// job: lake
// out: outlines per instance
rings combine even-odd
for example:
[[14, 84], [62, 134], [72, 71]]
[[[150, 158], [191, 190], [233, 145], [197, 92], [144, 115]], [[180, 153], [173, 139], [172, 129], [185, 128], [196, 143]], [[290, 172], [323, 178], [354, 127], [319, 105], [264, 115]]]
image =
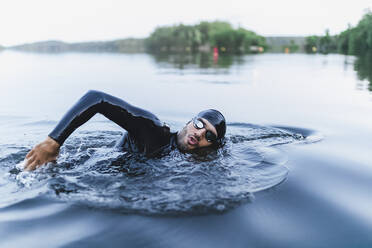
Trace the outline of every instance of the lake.
[[[4, 51], [0, 53], [0, 194], [0, 247], [262, 247], [372, 247], [372, 202], [370, 190], [372, 186], [372, 157], [369, 152], [372, 145], [372, 105], [370, 60], [341, 55], [270, 54], [219, 57], [217, 61], [211, 56], [127, 54], [87, 53], [41, 54]], [[227, 119], [227, 142], [224, 148], [205, 157], [174, 152], [161, 159], [146, 159], [115, 151], [113, 147], [124, 131], [101, 116], [96, 116], [73, 134], [63, 147], [57, 165], [51, 164], [33, 172], [25, 172], [20, 169], [24, 157], [33, 146], [42, 141], [72, 104], [90, 89], [100, 90], [124, 99], [132, 104], [151, 111], [176, 132], [200, 110], [211, 108], [219, 109]]]

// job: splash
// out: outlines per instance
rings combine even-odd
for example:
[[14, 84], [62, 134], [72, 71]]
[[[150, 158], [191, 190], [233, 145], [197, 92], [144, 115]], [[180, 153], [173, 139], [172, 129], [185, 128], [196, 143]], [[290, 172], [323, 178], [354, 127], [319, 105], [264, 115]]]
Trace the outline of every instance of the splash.
[[121, 136], [121, 132], [113, 131], [80, 131], [70, 137], [62, 148], [57, 164], [48, 164], [33, 172], [26, 172], [22, 170], [22, 161], [30, 147], [5, 146], [0, 157], [3, 172], [0, 181], [2, 195], [7, 195], [0, 202], [0, 206], [5, 206], [13, 204], [21, 200], [43, 195], [60, 200], [88, 206], [94, 208], [102, 208], [127, 213], [158, 214], [201, 214], [226, 211], [252, 199], [253, 193], [270, 188], [282, 182], [287, 177], [288, 171], [285, 165], [287, 158], [284, 152], [280, 151], [280, 145], [294, 143], [307, 142], [305, 137], [301, 133], [293, 132], [280, 128], [253, 125], [242, 123], [233, 123], [228, 126], [226, 145], [221, 149], [203, 154], [185, 154], [175, 150], [163, 157], [148, 159], [140, 155], [117, 151], [114, 147], [115, 143]]

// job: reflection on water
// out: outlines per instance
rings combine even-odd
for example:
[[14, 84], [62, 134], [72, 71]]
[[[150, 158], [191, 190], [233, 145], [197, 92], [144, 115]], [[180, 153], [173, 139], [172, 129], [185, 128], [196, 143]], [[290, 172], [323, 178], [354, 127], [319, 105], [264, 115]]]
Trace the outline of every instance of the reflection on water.
[[357, 73], [358, 79], [361, 80], [367, 80], [369, 83], [367, 87], [369, 91], [372, 91], [372, 52], [369, 52], [361, 56], [358, 56], [355, 61], [354, 68]]
[[172, 65], [173, 67], [178, 69], [197, 68], [203, 69], [210, 68], [228, 69], [232, 64], [244, 64], [244, 56], [220, 55], [216, 58], [210, 53], [198, 53], [196, 54], [158, 54], [152, 55], [155, 59], [156, 63], [160, 66]]
[[[151, 55], [155, 60], [157, 66], [161, 68], [172, 68], [180, 71], [168, 71], [169, 74], [179, 73], [183, 74], [185, 70], [193, 70], [192, 73], [209, 74], [217, 75], [222, 74], [229, 74], [231, 66], [241, 66], [247, 63], [253, 62], [255, 56], [245, 56], [219, 55], [216, 60], [212, 53], [201, 53], [193, 54], [187, 53], [189, 54], [155, 54]], [[346, 71], [349, 64], [354, 64], [354, 69], [357, 73], [358, 79], [362, 81], [367, 80], [368, 84], [366, 85], [362, 82], [358, 82], [358, 89], [372, 91], [372, 51], [361, 56], [356, 57], [352, 56], [345, 56], [344, 67]], [[326, 67], [329, 61], [326, 57], [322, 61], [322, 66]]]
[[[355, 89], [355, 84], [367, 83], [363, 90], [369, 88], [371, 56], [359, 58], [356, 67], [362, 81], [358, 81], [355, 70], [343, 68], [354, 64], [354, 57], [337, 55], [272, 54], [252, 55], [232, 58], [228, 67], [219, 66], [209, 57], [200, 65], [201, 58], [173, 57], [157, 62], [151, 55], [99, 54], [27, 54], [5, 51], [0, 54], [0, 171], [0, 247], [151, 247], [310, 247], [329, 248], [372, 247], [372, 219], [370, 190], [372, 175], [370, 149], [372, 145], [372, 102], [368, 95]], [[214, 107], [223, 111], [230, 123], [227, 144], [222, 153], [212, 154], [204, 160], [197, 156], [174, 154], [163, 159], [146, 161], [116, 153], [112, 148], [122, 129], [106, 121], [92, 120], [70, 137], [61, 155], [58, 166], [47, 166], [38, 173], [23, 173], [16, 166], [31, 147], [44, 138], [70, 106], [89, 89], [96, 89], [112, 93], [136, 105], [152, 111], [172, 127], [179, 128], [201, 109]], [[129, 213], [143, 213], [143, 208], [159, 215], [155, 217]], [[326, 137], [320, 142], [321, 137], [307, 132], [304, 128], [318, 131]], [[184, 214], [176, 217], [165, 217], [170, 212]], [[254, 194], [255, 200], [247, 204], [242, 203], [250, 200]], [[260, 123], [259, 127], [248, 123]]]

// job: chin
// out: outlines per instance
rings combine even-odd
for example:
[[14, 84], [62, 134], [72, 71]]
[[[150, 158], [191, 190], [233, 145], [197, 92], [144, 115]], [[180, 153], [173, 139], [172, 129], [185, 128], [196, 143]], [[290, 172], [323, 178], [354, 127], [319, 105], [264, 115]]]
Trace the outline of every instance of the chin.
[[180, 150], [184, 152], [190, 152], [195, 149], [194, 147], [190, 147], [187, 142], [183, 142], [179, 147]]
[[177, 141], [178, 149], [183, 152], [190, 152], [194, 150], [195, 150], [196, 147], [189, 145], [188, 142], [187, 128], [185, 126], [178, 134]]
[[196, 148], [191, 146], [187, 143], [187, 138], [184, 139], [179, 142], [178, 143], [178, 149], [183, 152], [190, 152]]

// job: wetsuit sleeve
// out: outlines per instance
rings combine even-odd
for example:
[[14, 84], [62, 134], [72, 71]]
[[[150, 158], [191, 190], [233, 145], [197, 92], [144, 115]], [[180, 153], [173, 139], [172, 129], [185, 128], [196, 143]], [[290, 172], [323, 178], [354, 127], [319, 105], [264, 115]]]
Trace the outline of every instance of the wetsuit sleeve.
[[95, 91], [91, 90], [84, 95], [63, 117], [56, 127], [48, 136], [62, 145], [72, 132], [82, 125], [97, 113], [100, 113], [126, 130], [132, 135], [141, 140], [145, 140], [148, 135], [153, 135], [162, 125], [158, 118], [153, 114], [145, 110], [133, 106], [119, 98], [113, 96], [99, 91]]

